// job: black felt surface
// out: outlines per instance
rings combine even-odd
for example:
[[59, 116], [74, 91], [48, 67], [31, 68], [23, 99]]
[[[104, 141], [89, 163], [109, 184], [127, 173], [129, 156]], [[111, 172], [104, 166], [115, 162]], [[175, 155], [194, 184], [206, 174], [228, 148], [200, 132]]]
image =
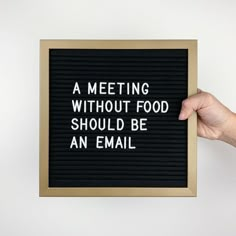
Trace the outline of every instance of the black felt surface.
[[[50, 89], [49, 122], [49, 187], [187, 187], [187, 121], [178, 121], [178, 117], [182, 100], [187, 97], [188, 76], [187, 78], [188, 56], [188, 49], [126, 49], [122, 50], [108, 49], [53, 49], [49, 50], [50, 58], [50, 80], [49, 85]], [[156, 113], [136, 113], [132, 111], [136, 108], [131, 106], [131, 112], [127, 113], [112, 114], [104, 113], [93, 113], [79, 114], [72, 111], [71, 99], [88, 99], [86, 93], [77, 96], [72, 94], [74, 83], [78, 81], [82, 92], [86, 90], [88, 82], [148, 82], [150, 86], [148, 96], [137, 96], [117, 95], [113, 96], [103, 95], [90, 95], [89, 99], [131, 100], [131, 104], [137, 100], [168, 100], [170, 108], [167, 114]], [[72, 131], [71, 126], [72, 117], [100, 117], [123, 118], [125, 122], [129, 123], [131, 118], [148, 118], [148, 131], [133, 132], [125, 128], [123, 132], [116, 133], [109, 131]], [[131, 136], [136, 146], [135, 150], [109, 149], [96, 149], [94, 143], [97, 135]], [[70, 150], [70, 141], [74, 135], [87, 135], [89, 140], [87, 149]]]

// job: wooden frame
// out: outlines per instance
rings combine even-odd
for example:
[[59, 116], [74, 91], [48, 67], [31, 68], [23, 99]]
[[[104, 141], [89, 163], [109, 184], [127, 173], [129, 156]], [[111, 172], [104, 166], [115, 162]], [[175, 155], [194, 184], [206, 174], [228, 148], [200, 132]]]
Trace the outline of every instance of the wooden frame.
[[95, 48], [99, 49], [103, 48], [116, 49], [169, 49], [188, 49], [188, 95], [194, 95], [197, 91], [197, 40], [41, 40], [40, 43], [40, 187], [39, 191], [41, 196], [124, 196], [196, 196], [197, 192], [197, 149], [196, 145], [197, 141], [197, 117], [194, 113], [188, 120], [188, 188], [119, 188], [104, 187], [94, 188], [50, 188], [48, 184], [49, 174], [49, 121], [49, 48], [64, 48], [68, 49], [85, 48]]

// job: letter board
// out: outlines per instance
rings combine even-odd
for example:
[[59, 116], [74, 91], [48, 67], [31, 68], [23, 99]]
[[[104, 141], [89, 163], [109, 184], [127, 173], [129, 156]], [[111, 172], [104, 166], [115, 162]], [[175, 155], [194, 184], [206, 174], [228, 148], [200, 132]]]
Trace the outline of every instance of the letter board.
[[40, 45], [40, 189], [40, 196], [196, 196], [196, 113], [187, 121], [178, 121], [182, 100], [197, 92], [197, 40], [41, 40]]

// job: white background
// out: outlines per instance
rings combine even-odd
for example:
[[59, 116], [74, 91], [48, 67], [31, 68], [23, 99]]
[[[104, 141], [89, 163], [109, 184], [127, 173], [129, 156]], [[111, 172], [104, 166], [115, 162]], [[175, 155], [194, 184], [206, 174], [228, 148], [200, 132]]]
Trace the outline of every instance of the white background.
[[117, 1], [93, 0], [68, 0], [64, 1], [56, 0], [42, 0], [38, 1], [26, 0], [0, 0], [0, 235], [33, 235], [37, 236], [46, 235], [79, 235], [83, 236], [92, 235], [159, 235], [163, 236], [172, 235], [193, 235], [236, 236], [236, 149], [224, 143], [198, 139], [198, 198], [39, 198], [38, 190], [39, 172], [39, 39], [199, 39], [199, 87], [212, 93], [231, 109], [236, 111], [235, 93], [236, 89], [236, 1], [230, 0], [214, 1], [208, 0], [188, 1], [178, 0], [166, 1], [154, 0], [137, 1], [121, 0]]

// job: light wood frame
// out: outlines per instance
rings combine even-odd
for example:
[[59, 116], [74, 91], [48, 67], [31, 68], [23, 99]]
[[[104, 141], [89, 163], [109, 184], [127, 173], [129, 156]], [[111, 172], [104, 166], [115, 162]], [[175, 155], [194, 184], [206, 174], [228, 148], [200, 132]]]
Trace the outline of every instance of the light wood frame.
[[40, 174], [39, 192], [40, 196], [58, 196], [62, 197], [71, 196], [136, 196], [148, 196], [152, 197], [157, 196], [197, 196], [197, 117], [194, 113], [188, 120], [188, 148], [187, 152], [188, 156], [188, 186], [185, 188], [180, 187], [176, 188], [163, 188], [159, 187], [155, 188], [129, 187], [65, 187], [61, 188], [55, 187], [49, 187], [49, 103], [49, 49], [75, 49], [79, 48], [108, 49], [188, 49], [188, 96], [197, 93], [197, 40], [41, 40], [40, 43]]

